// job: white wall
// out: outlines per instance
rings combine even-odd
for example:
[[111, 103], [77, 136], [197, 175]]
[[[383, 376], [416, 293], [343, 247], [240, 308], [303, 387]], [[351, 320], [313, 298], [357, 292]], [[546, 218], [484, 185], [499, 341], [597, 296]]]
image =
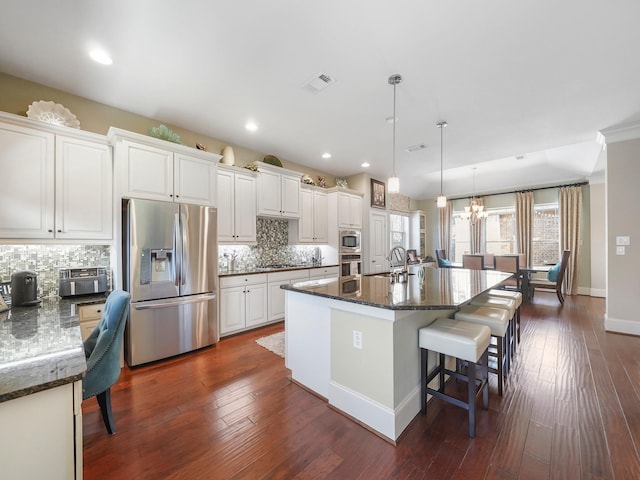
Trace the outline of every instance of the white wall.
[[590, 292], [591, 296], [606, 297], [606, 192], [604, 181], [597, 183], [590, 181], [590, 191], [591, 195], [590, 210], [591, 271]]

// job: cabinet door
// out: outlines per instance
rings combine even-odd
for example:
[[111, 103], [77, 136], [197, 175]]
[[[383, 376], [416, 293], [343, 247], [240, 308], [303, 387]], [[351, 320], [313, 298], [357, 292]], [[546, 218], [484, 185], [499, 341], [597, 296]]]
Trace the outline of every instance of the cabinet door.
[[54, 135], [23, 127], [0, 123], [0, 173], [2, 180], [0, 190], [0, 238], [53, 238], [54, 220]]
[[258, 185], [257, 189], [258, 193], [257, 207], [259, 215], [282, 216], [281, 210], [281, 176], [276, 173], [268, 171], [261, 171], [258, 178]]
[[136, 198], [151, 199], [169, 201], [173, 200], [173, 155], [171, 151], [123, 140], [121, 145], [122, 151], [117, 153], [118, 157], [122, 156], [126, 166], [123, 181], [125, 182], [124, 195]]
[[245, 328], [245, 312], [246, 314], [245, 299], [246, 295], [244, 286], [239, 287], [225, 288], [220, 290], [220, 333], [221, 335], [240, 330]]
[[212, 206], [216, 206], [216, 164], [208, 160], [198, 158], [179, 153], [174, 154], [174, 155], [174, 192], [176, 201], [193, 204]]
[[259, 284], [255, 285], [250, 285], [246, 287], [246, 327], [255, 326], [263, 324], [267, 322], [267, 284]]
[[351, 196], [345, 193], [339, 192], [338, 195], [338, 224], [339, 228], [353, 228], [351, 221]]
[[328, 243], [328, 198], [326, 192], [314, 191], [313, 194], [314, 198], [313, 205], [314, 238], [314, 243]]
[[291, 283], [287, 280], [268, 284], [269, 297], [268, 302], [268, 321], [275, 321], [284, 318], [285, 314], [285, 290], [280, 288], [281, 285], [285, 285]]
[[300, 218], [300, 178], [298, 177], [286, 175], [282, 175], [282, 215], [289, 218]]
[[313, 199], [314, 192], [307, 189], [300, 189], [300, 218], [298, 222], [298, 242], [303, 243], [314, 243], [314, 197]]
[[217, 199], [218, 209], [217, 213], [218, 239], [219, 242], [233, 242], [235, 239], [235, 227], [234, 223], [235, 215], [235, 196], [234, 183], [235, 173], [219, 170], [217, 173]]
[[108, 240], [112, 238], [112, 162], [110, 149], [107, 145], [58, 135], [56, 139], [56, 198], [55, 237], [62, 239], [103, 239]]
[[254, 177], [245, 175], [235, 174], [235, 241], [241, 243], [256, 242], [256, 181]]
[[350, 195], [350, 220], [353, 228], [361, 229], [362, 227], [363, 201], [362, 197], [355, 195]]

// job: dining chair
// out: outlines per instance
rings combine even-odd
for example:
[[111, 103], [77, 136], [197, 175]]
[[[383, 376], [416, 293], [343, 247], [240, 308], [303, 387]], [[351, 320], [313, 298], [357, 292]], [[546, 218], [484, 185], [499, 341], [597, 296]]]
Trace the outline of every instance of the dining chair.
[[564, 297], [562, 291], [562, 286], [570, 255], [570, 250], [564, 250], [560, 262], [550, 269], [546, 280], [542, 279], [533, 279], [529, 282], [530, 294], [530, 298], [533, 299], [536, 289], [548, 290], [555, 291], [561, 305], [564, 305]]
[[519, 255], [495, 255], [494, 260], [494, 270], [509, 273], [514, 273], [516, 277], [507, 280], [503, 283], [503, 287], [507, 289], [516, 290], [520, 291], [521, 287], [520, 282], [520, 259]]
[[444, 249], [436, 249], [435, 252], [438, 265], [438, 267], [443, 268], [447, 268], [451, 267], [451, 263], [449, 259], [447, 259], [446, 254]]
[[484, 255], [480, 254], [464, 254], [462, 260], [462, 268], [469, 269], [480, 270], [484, 269]]
[[83, 400], [96, 396], [105, 426], [109, 434], [115, 433], [115, 424], [112, 413], [111, 404], [110, 388], [118, 379], [121, 371], [120, 358], [124, 329], [129, 308], [130, 294], [122, 290], [114, 290], [107, 298], [101, 320], [84, 343], [85, 355], [87, 363], [87, 372], [82, 381], [83, 391]]

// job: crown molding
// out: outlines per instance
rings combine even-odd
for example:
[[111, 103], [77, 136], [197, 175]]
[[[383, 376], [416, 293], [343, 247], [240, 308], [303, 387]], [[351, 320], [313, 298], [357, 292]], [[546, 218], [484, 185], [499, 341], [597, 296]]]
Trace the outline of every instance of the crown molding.
[[613, 126], [602, 130], [600, 132], [605, 138], [607, 143], [611, 143], [618, 142], [640, 138], [640, 122], [633, 123]]

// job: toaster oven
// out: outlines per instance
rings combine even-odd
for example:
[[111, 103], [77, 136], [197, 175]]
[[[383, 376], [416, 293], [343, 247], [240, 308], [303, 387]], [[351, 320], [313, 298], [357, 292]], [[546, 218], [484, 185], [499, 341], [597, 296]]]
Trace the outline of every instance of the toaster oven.
[[107, 271], [106, 267], [79, 267], [75, 268], [64, 268], [59, 270], [59, 295], [62, 297], [71, 297], [79, 295], [103, 293], [108, 290], [108, 286]]

